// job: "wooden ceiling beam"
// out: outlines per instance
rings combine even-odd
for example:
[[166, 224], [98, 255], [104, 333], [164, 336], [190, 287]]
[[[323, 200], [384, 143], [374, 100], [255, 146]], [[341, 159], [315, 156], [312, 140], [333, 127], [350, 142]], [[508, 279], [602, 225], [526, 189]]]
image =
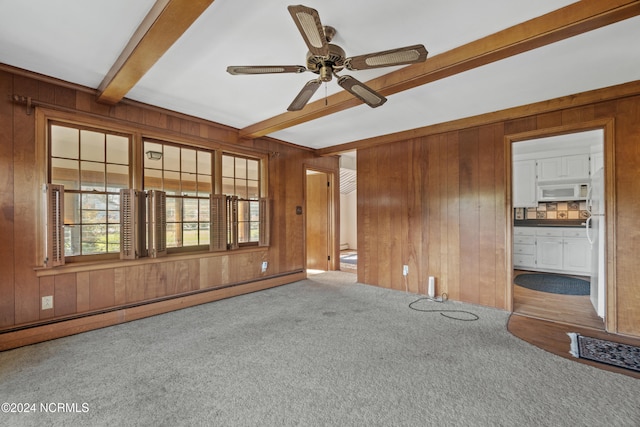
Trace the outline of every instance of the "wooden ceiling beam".
[[[623, 20], [640, 15], [640, 0], [613, 0], [604, 2], [600, 0], [584, 0], [506, 29], [430, 58], [425, 62], [409, 66], [366, 82], [368, 86], [386, 96], [410, 89], [534, 49]], [[241, 129], [239, 133], [240, 138], [257, 138], [356, 106], [362, 103], [343, 90], [324, 99], [309, 104], [301, 111], [287, 112]]]
[[119, 57], [105, 77], [98, 89], [98, 101], [109, 104], [117, 104], [157, 61], [182, 35], [208, 7], [212, 4], [214, 0], [157, 0], [130, 40]]

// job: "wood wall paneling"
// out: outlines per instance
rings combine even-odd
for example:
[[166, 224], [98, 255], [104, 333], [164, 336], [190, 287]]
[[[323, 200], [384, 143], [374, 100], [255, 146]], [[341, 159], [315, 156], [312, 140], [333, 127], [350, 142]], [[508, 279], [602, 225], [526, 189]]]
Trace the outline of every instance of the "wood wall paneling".
[[[451, 299], [506, 309], [511, 309], [511, 284], [506, 282], [510, 256], [506, 241], [506, 234], [509, 227], [506, 166], [504, 137], [510, 135], [612, 119], [615, 127], [615, 186], [607, 197], [614, 199], [616, 218], [615, 235], [609, 239], [609, 250], [616, 252], [609, 268], [614, 268], [615, 302], [609, 311], [617, 324], [615, 332], [640, 337], [640, 292], [635, 284], [640, 282], [640, 272], [636, 254], [640, 252], [640, 230], [637, 226], [640, 207], [638, 199], [640, 168], [640, 96], [633, 95], [612, 99], [600, 94], [605, 101], [540, 113], [486, 125], [477, 125], [412, 139], [358, 149], [358, 177], [359, 281], [385, 287], [395, 287], [395, 282], [378, 267], [390, 253], [384, 247], [399, 245], [394, 239], [401, 238], [400, 246], [419, 255], [415, 273], [423, 282], [431, 275], [436, 276], [437, 293], [446, 292]], [[404, 188], [404, 200], [398, 205], [411, 229], [409, 235], [388, 226], [388, 205], [393, 189]], [[394, 167], [408, 172], [393, 176], [379, 169], [379, 165], [386, 165], [384, 158], [394, 158]], [[418, 180], [418, 165], [424, 165], [423, 176]], [[393, 182], [399, 177], [403, 184], [398, 187]], [[420, 234], [419, 249], [414, 247]], [[418, 291], [426, 293], [424, 284]]]
[[[40, 318], [40, 296], [39, 283], [33, 268], [40, 263], [41, 254], [37, 254], [35, 227], [37, 223], [36, 213], [33, 207], [38, 205], [39, 189], [36, 180], [36, 158], [35, 127], [34, 114], [27, 115], [25, 106], [14, 104], [13, 125], [13, 163], [14, 183], [19, 184], [14, 187], [14, 227], [15, 237], [14, 246], [15, 322], [20, 323], [34, 322]], [[14, 76], [14, 93], [35, 98], [38, 94], [39, 85], [37, 81], [21, 76]]]
[[[0, 328], [14, 323], [15, 312], [14, 308], [15, 298], [14, 286], [15, 282], [15, 244], [14, 237], [15, 233], [14, 220], [15, 203], [14, 198], [14, 165], [13, 159], [14, 143], [13, 134], [14, 128], [13, 105], [6, 96], [0, 99], [0, 234], [4, 243], [0, 247], [0, 303]], [[13, 94], [13, 80], [12, 75], [4, 71], [0, 71], [0, 94]]]

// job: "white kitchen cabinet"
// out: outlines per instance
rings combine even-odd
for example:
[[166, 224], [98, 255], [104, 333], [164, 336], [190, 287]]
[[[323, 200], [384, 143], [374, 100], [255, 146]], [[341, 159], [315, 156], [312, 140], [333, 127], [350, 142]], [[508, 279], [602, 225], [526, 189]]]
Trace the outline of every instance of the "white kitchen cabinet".
[[514, 227], [513, 246], [513, 263], [515, 268], [527, 269], [536, 268], [535, 238], [535, 229], [527, 227]]
[[573, 181], [585, 181], [589, 180], [590, 166], [589, 154], [579, 154], [573, 155], [537, 159], [537, 179], [539, 183], [544, 182]]
[[564, 238], [563, 259], [563, 270], [580, 273], [590, 274], [591, 270], [591, 245], [584, 236], [568, 237], [566, 233]]
[[513, 177], [512, 181], [513, 197], [513, 207], [517, 208], [524, 207], [537, 207], [536, 182], [536, 164], [535, 160], [521, 160], [513, 162]]
[[513, 242], [513, 264], [515, 268], [537, 271], [542, 271], [568, 274], [589, 275], [591, 267], [591, 246], [586, 237], [585, 230], [581, 228], [547, 227], [514, 227]]
[[537, 262], [536, 267], [540, 269], [551, 270], [563, 270], [563, 237], [558, 237], [536, 236], [536, 260]]

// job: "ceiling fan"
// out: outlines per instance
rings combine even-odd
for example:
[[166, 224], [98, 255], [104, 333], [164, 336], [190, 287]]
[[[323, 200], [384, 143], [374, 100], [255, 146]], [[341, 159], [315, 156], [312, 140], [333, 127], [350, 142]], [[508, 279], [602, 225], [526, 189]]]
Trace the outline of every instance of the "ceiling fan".
[[345, 75], [339, 76], [337, 73], [345, 69], [353, 71], [384, 67], [417, 63], [425, 61], [428, 53], [424, 46], [420, 44], [362, 55], [347, 58], [343, 48], [330, 43], [336, 32], [333, 27], [322, 25], [318, 12], [314, 9], [301, 5], [291, 5], [288, 9], [309, 50], [306, 61], [306, 66], [296, 65], [228, 66], [226, 71], [233, 75], [273, 74], [288, 73], [299, 73], [310, 71], [320, 76], [306, 83], [288, 108], [288, 111], [297, 111], [303, 109], [320, 85], [324, 82], [329, 82], [335, 76], [339, 85], [372, 108], [378, 107], [386, 102], [386, 98], [372, 89], [351, 76]]

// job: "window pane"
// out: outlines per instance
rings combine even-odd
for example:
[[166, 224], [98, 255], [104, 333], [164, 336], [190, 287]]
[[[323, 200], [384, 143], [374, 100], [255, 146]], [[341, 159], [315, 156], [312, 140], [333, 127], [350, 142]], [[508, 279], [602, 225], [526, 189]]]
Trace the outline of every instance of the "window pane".
[[82, 204], [81, 208], [84, 210], [106, 210], [106, 195], [102, 194], [88, 194], [84, 193], [86, 194], [82, 194]]
[[106, 222], [106, 210], [98, 210], [82, 209], [82, 224], [98, 224]]
[[107, 162], [112, 163], [116, 163], [125, 165], [129, 165], [129, 138], [121, 136], [108, 134], [106, 137], [107, 145]]
[[81, 190], [88, 190], [105, 191], [105, 167], [104, 163], [84, 162], [81, 162]]
[[164, 154], [163, 158], [164, 164], [164, 170], [180, 171], [180, 152], [179, 148], [171, 146], [164, 145]]
[[108, 239], [107, 246], [107, 250], [109, 253], [120, 252], [120, 224], [110, 224], [108, 228], [108, 233], [107, 235]]
[[222, 193], [228, 195], [234, 195], [235, 193], [234, 179], [232, 178], [223, 178], [222, 181]]
[[238, 239], [239, 243], [248, 243], [250, 240], [249, 223], [247, 222], [239, 222], [238, 227]]
[[[108, 201], [107, 212], [108, 218], [108, 222], [112, 224], [116, 223], [119, 224], [120, 218], [120, 195], [108, 195], [107, 199]], [[118, 241], [119, 239], [119, 234], [118, 235]], [[117, 232], [119, 233], [119, 228]]]
[[181, 241], [181, 229], [180, 224], [172, 223], [167, 223], [166, 228], [166, 241], [167, 247], [178, 247], [178, 242]]
[[250, 222], [250, 233], [249, 240], [252, 242], [258, 242], [259, 240], [259, 223], [254, 222]]
[[51, 156], [56, 157], [60, 157], [72, 159], [79, 159], [79, 130], [55, 125], [51, 125]]
[[251, 181], [251, 180], [247, 182], [248, 188], [248, 197], [246, 198], [253, 199], [258, 199], [259, 197], [259, 188], [258, 181]]
[[235, 195], [242, 199], [248, 199], [247, 182], [246, 180], [242, 179], [236, 179], [235, 182]]
[[145, 168], [144, 173], [144, 190], [163, 190], [162, 181], [162, 170], [151, 169]]
[[198, 223], [184, 223], [183, 230], [183, 239], [182, 246], [198, 246]]
[[235, 177], [238, 178], [246, 178], [247, 176], [247, 160], [243, 158], [236, 158], [235, 161]]
[[107, 191], [113, 192], [117, 192], [121, 189], [129, 188], [128, 166], [120, 165], [107, 164]]
[[105, 162], [105, 134], [86, 130], [80, 130], [80, 148], [81, 160], [86, 160], [98, 162]]
[[247, 178], [253, 180], [258, 180], [259, 178], [259, 162], [256, 160], [248, 159], [247, 162]]
[[53, 158], [51, 160], [51, 183], [64, 185], [66, 190], [78, 190], [80, 186], [79, 171], [79, 161]]
[[199, 174], [210, 175], [212, 174], [211, 169], [211, 153], [208, 152], [198, 151], [197, 156], [197, 166], [198, 170], [197, 171]]
[[196, 173], [196, 150], [181, 148], [181, 171], [184, 172]]
[[199, 200], [199, 216], [198, 221], [205, 222], [209, 223], [210, 219], [210, 202], [207, 198], [207, 200], [201, 200], [203, 199]]
[[81, 195], [72, 193], [64, 192], [64, 222], [65, 226], [73, 224], [79, 224], [81, 216], [80, 203]]
[[145, 141], [144, 146], [144, 164], [145, 168], [162, 169], [163, 165], [162, 157], [163, 150], [163, 146], [160, 144]]
[[196, 178], [196, 174], [186, 173], [181, 173], [181, 184], [182, 184], [181, 188], [182, 194], [192, 195], [196, 195], [197, 187]]
[[241, 221], [249, 221], [250, 217], [249, 205], [248, 202], [244, 201], [239, 201], [238, 204], [238, 220]]
[[168, 195], [170, 194], [177, 195], [181, 194], [180, 187], [180, 172], [164, 171], [164, 177], [163, 184], [164, 190]]
[[183, 199], [183, 216], [182, 221], [197, 221], [199, 217], [198, 211], [199, 201], [196, 199]]
[[234, 175], [234, 157], [226, 155], [222, 155], [222, 176], [227, 177], [233, 177]]
[[82, 231], [82, 243], [81, 250], [83, 255], [105, 253], [106, 251], [106, 225], [89, 225], [81, 227]]
[[76, 256], [81, 254], [81, 227], [78, 225], [74, 226], [65, 226], [64, 231], [65, 238], [64, 240], [65, 252], [65, 256]]
[[177, 204], [182, 201], [173, 197], [166, 197], [166, 218], [167, 222], [177, 222], [181, 214], [181, 210]]
[[205, 175], [198, 175], [197, 178], [198, 179], [197, 190], [199, 196], [206, 196], [212, 193], [212, 191], [211, 176]]

